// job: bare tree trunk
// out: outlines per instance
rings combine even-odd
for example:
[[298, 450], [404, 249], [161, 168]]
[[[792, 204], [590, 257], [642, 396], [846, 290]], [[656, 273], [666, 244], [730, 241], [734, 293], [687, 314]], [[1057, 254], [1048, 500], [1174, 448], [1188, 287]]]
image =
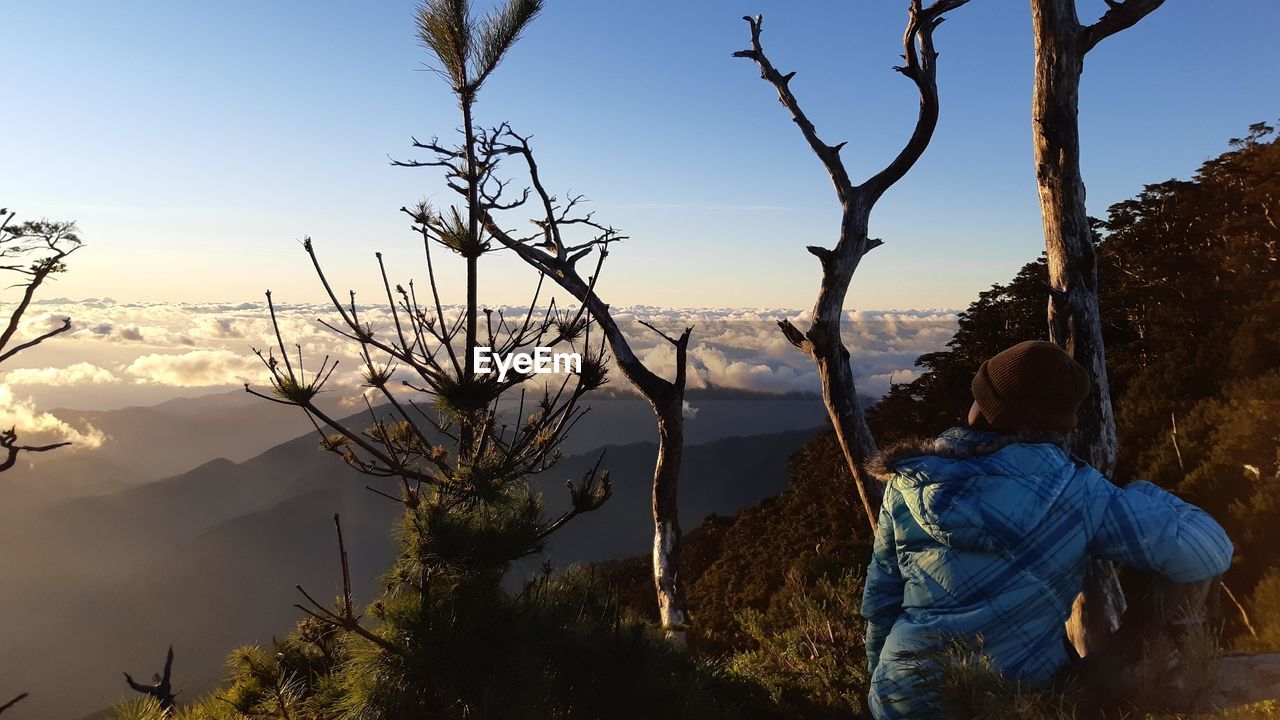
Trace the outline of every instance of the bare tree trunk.
[[1100, 319], [1096, 256], [1085, 204], [1085, 188], [1081, 174], [1078, 120], [1079, 88], [1084, 56], [1080, 46], [1080, 31], [1073, 0], [1033, 0], [1036, 52], [1033, 103], [1035, 161], [1046, 246], [1051, 295], [1048, 309], [1049, 339], [1062, 346], [1091, 373], [1094, 389], [1082, 408], [1074, 442], [1077, 453], [1105, 475], [1113, 473], [1119, 448], [1111, 402]]
[[1120, 619], [1127, 607], [1125, 596], [1114, 566], [1109, 562], [1091, 561], [1086, 569], [1084, 586], [1073, 602], [1072, 613], [1066, 624], [1067, 637], [1080, 656], [1089, 656], [1104, 649], [1112, 633], [1119, 627]]
[[818, 258], [822, 267], [822, 279], [809, 330], [802, 332], [786, 319], [777, 323], [789, 341], [814, 360], [822, 386], [824, 401], [873, 535], [883, 487], [866, 479], [861, 465], [877, 448], [859, 403], [848, 351], [841, 340], [841, 323], [848, 288], [862, 257], [883, 242], [868, 235], [870, 213], [878, 199], [916, 163], [929, 143], [937, 123], [939, 108], [936, 78], [936, 58], [932, 34], [947, 12], [963, 5], [968, 0], [936, 0], [926, 8], [920, 0], [911, 0], [903, 43], [904, 66], [894, 68], [916, 84], [920, 97], [920, 109], [911, 137], [896, 157], [883, 169], [859, 185], [853, 184], [839, 152], [845, 144], [828, 145], [821, 139], [789, 87], [795, 72], [783, 74], [772, 65], [761, 45], [762, 16], [744, 17], [751, 29], [751, 47], [733, 54], [756, 62], [763, 78], [774, 86], [781, 104], [786, 108], [830, 176], [843, 212], [839, 238], [834, 250], [810, 245], [807, 250]]
[[839, 246], [849, 245], [845, 238], [859, 238], [865, 248], [840, 260], [823, 258], [823, 276], [818, 297], [813, 308], [813, 319], [807, 332], [802, 337], [788, 324], [779, 324], [793, 343], [811, 356], [815, 363], [821, 383], [824, 403], [866, 515], [874, 532], [883, 490], [881, 483], [868, 481], [862, 469], [862, 463], [876, 452], [876, 445], [858, 398], [848, 350], [842, 342], [841, 329], [844, 297], [863, 254], [880, 243], [867, 238], [870, 207], [855, 201], [846, 211]]
[[652, 511], [654, 523], [653, 575], [661, 624], [667, 639], [680, 648], [686, 645], [689, 620], [678, 572], [679, 552], [682, 535], [678, 515], [678, 486], [684, 447], [684, 396], [686, 384], [687, 352], [692, 327], [687, 327], [681, 335], [674, 338], [641, 321], [673, 345], [676, 351], [676, 376], [672, 382], [656, 375], [634, 354], [627, 339], [610, 314], [609, 306], [596, 295], [593, 286], [583, 283], [570, 264], [556, 275], [557, 282], [583, 303], [604, 332], [612, 354], [623, 374], [650, 404], [655, 414], [659, 439], [652, 484]]
[[667, 638], [682, 648], [685, 644], [689, 621], [678, 575], [679, 546], [682, 535], [678, 517], [678, 483], [683, 455], [684, 396], [686, 383], [687, 351], [692, 327], [687, 327], [680, 336], [673, 338], [643, 322], [676, 348], [676, 377], [671, 382], [653, 373], [634, 353], [629, 342], [611, 315], [609, 306], [596, 295], [593, 283], [599, 272], [599, 264], [591, 282], [582, 280], [572, 262], [551, 258], [490, 224], [490, 233], [528, 262], [546, 273], [583, 304], [604, 333], [614, 360], [625, 377], [650, 404], [655, 414], [659, 440], [652, 485], [652, 510], [654, 525], [653, 574], [661, 623]]
[[[1105, 37], [1131, 26], [1160, 5], [1163, 0], [1110, 0], [1106, 14], [1091, 26], [1080, 26], [1074, 0], [1031, 0], [1035, 49], [1033, 105], [1033, 131], [1037, 181], [1044, 228], [1050, 285], [1048, 312], [1049, 336], [1090, 372], [1094, 388], [1081, 411], [1073, 450], [1106, 476], [1113, 474], [1119, 449], [1110, 394], [1100, 316], [1096, 255], [1085, 204], [1085, 188], [1081, 174], [1078, 116], [1080, 82], [1086, 53]], [[1123, 594], [1111, 564], [1098, 562], [1089, 567], [1084, 591], [1075, 604], [1068, 625], [1068, 635], [1082, 656], [1099, 651], [1118, 624], [1124, 608]]]
[[[653, 574], [661, 622], [668, 639], [683, 648], [689, 621], [678, 577], [678, 562], [681, 533], [678, 517], [678, 483], [683, 453], [683, 411], [687, 374], [687, 350], [692, 327], [688, 327], [677, 337], [670, 336], [650, 324], [639, 321], [672, 345], [676, 353], [676, 376], [671, 381], [657, 375], [641, 361], [612, 316], [609, 305], [594, 290], [610, 243], [620, 238], [616, 231], [596, 224], [590, 216], [573, 218], [569, 212], [578, 200], [570, 198], [562, 208], [543, 185], [528, 140], [507, 129], [504, 136], [514, 142], [503, 151], [521, 156], [527, 164], [534, 192], [545, 211], [545, 218], [538, 223], [539, 232], [533, 237], [518, 237], [503, 229], [488, 212], [483, 218], [484, 227], [494, 239], [557, 283], [585, 307], [604, 334], [614, 361], [633, 387], [649, 402], [655, 414], [660, 444], [653, 474], [652, 511], [654, 521]], [[578, 246], [568, 246], [560, 233], [561, 225], [582, 224], [602, 233], [594, 240]], [[594, 248], [599, 248], [595, 272], [583, 279], [576, 264]]]
[[652, 508], [655, 531], [653, 553], [653, 574], [661, 623], [669, 639], [681, 646], [686, 644], [685, 632], [688, 622], [682, 589], [678, 577], [680, 547], [682, 534], [678, 519], [678, 481], [683, 455], [683, 393], [677, 393], [667, 399], [660, 408], [655, 405], [659, 435], [658, 451], [652, 486]]

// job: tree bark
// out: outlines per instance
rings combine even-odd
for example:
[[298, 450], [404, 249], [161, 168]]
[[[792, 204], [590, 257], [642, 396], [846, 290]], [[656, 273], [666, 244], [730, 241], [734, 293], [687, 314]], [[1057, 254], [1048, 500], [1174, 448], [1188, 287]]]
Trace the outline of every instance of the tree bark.
[[653, 575], [657, 597], [660, 620], [669, 640], [681, 646], [686, 644], [686, 629], [688, 621], [682, 588], [679, 582], [679, 556], [682, 534], [678, 519], [678, 483], [683, 454], [683, 393], [674, 393], [663, 401], [661, 407], [655, 404], [659, 441], [652, 486], [652, 512], [655, 531], [653, 551]]
[[1033, 118], [1036, 171], [1046, 247], [1051, 294], [1048, 309], [1049, 336], [1089, 371], [1094, 387], [1080, 412], [1080, 424], [1074, 436], [1074, 451], [1105, 475], [1114, 472], [1118, 450], [1100, 318], [1096, 255], [1085, 203], [1085, 188], [1080, 169], [1080, 148], [1078, 124], [1079, 89], [1084, 57], [1074, 0], [1032, 0], [1036, 47]]
[[689, 621], [678, 573], [679, 552], [682, 535], [678, 514], [678, 485], [684, 449], [684, 396], [686, 384], [687, 350], [692, 327], [688, 328], [676, 339], [659, 332], [676, 349], [676, 377], [672, 382], [656, 375], [636, 356], [611, 314], [608, 305], [599, 299], [591, 285], [583, 282], [570, 265], [566, 270], [554, 275], [558, 283], [584, 304], [604, 333], [615, 361], [624, 375], [649, 403], [655, 414], [659, 439], [652, 484], [651, 507], [654, 524], [653, 575], [661, 624], [668, 640], [680, 648], [686, 647]]
[[[1035, 53], [1033, 101], [1033, 131], [1036, 173], [1046, 246], [1050, 291], [1047, 315], [1050, 340], [1059, 345], [1089, 371], [1094, 389], [1080, 410], [1080, 422], [1073, 439], [1074, 452], [1109, 477], [1116, 467], [1118, 443], [1110, 393], [1100, 315], [1097, 263], [1085, 201], [1085, 186], [1081, 175], [1078, 118], [1080, 80], [1086, 53], [1105, 37], [1131, 26], [1160, 5], [1163, 0], [1108, 1], [1108, 12], [1093, 25], [1080, 26], [1074, 0], [1031, 0]], [[1077, 598], [1067, 627], [1068, 635], [1082, 657], [1101, 651], [1125, 608], [1123, 593], [1111, 564], [1097, 561], [1088, 570], [1084, 592]]]
[[876, 445], [858, 398], [848, 350], [843, 343], [841, 331], [844, 298], [862, 256], [873, 246], [867, 240], [870, 206], [860, 202], [851, 202], [852, 207], [847, 206], [838, 247], [852, 245], [848, 238], [860, 240], [858, 251], [841, 257], [822, 257], [823, 275], [818, 296], [813, 309], [813, 320], [799, 347], [809, 353], [814, 361], [821, 384], [824, 403], [865, 513], [870, 522], [873, 534], [884, 488], [880, 483], [869, 481], [862, 469], [862, 464], [876, 452]]

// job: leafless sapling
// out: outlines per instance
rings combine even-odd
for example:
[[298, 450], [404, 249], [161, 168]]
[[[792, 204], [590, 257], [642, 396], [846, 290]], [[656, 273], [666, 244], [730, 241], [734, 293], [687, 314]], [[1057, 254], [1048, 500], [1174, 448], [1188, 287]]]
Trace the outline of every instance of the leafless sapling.
[[[673, 337], [642, 321], [676, 349], [675, 377], [669, 380], [655, 373], [640, 360], [595, 288], [610, 244], [625, 239], [613, 228], [600, 223], [581, 209], [582, 196], [570, 196], [561, 202], [544, 185], [527, 136], [518, 135], [506, 124], [487, 129], [474, 126], [473, 107], [477, 93], [493, 64], [481, 50], [487, 25], [477, 27], [465, 11], [458, 12], [452, 3], [426, 2], [419, 25], [421, 40], [435, 57], [460, 104], [463, 126], [463, 146], [448, 148], [435, 139], [425, 143], [414, 140], [414, 147], [434, 154], [431, 160], [394, 162], [403, 167], [435, 167], [444, 169], [449, 187], [478, 209], [479, 230], [507, 248], [544, 276], [549, 277], [578, 301], [601, 331], [618, 368], [653, 408], [657, 423], [659, 448], [653, 476], [652, 511], [654, 521], [653, 572], [661, 622], [671, 640], [683, 642], [688, 619], [678, 580], [678, 555], [681, 532], [678, 521], [677, 489], [683, 449], [683, 413], [688, 344], [692, 327]], [[511, 180], [493, 174], [501, 158], [516, 155], [524, 164], [530, 188], [506, 196]], [[534, 205], [533, 230], [527, 234], [505, 229], [501, 219], [503, 212]], [[577, 264], [595, 253], [595, 271], [584, 279]], [[472, 38], [469, 43], [457, 43], [455, 38]], [[523, 14], [531, 18], [537, 10]]]
[[[507, 129], [499, 140], [498, 151], [523, 157], [541, 214], [532, 221], [534, 232], [524, 234], [504, 229], [490, 212], [486, 214], [485, 226], [498, 242], [510, 249], [531, 266], [551, 277], [586, 308], [601, 330], [619, 370], [650, 405], [655, 415], [658, 433], [658, 450], [652, 480], [651, 509], [655, 529], [652, 557], [652, 567], [661, 624], [670, 639], [682, 645], [689, 622], [678, 574], [681, 531], [678, 519], [678, 487], [684, 442], [684, 406], [691, 325], [674, 337], [643, 320], [638, 321], [675, 348], [675, 377], [669, 380], [650, 369], [634, 352], [631, 342], [612, 315], [609, 304], [602, 300], [596, 288], [611, 243], [622, 239], [615, 229], [596, 222], [591, 213], [574, 213], [582, 198], [574, 195], [562, 202], [549, 192], [541, 180], [529, 140]], [[595, 269], [584, 279], [577, 263], [595, 253]], [[574, 242], [568, 233], [573, 229], [585, 229], [586, 237]], [[499, 203], [499, 197], [490, 197], [490, 202]]]
[[735, 57], [751, 59], [760, 69], [762, 78], [768, 81], [830, 176], [842, 211], [837, 243], [833, 249], [812, 245], [806, 249], [820, 260], [822, 277], [809, 328], [802, 332], [787, 320], [778, 321], [780, 328], [790, 342], [814, 360], [821, 382], [824, 401], [871, 527], [875, 529], [881, 491], [878, 484], [867, 481], [861, 465], [875, 450], [875, 442], [857, 397], [849, 353], [840, 336], [846, 293], [862, 258], [883, 242], [868, 235], [870, 213], [881, 196], [905, 175], [923, 154], [933, 135], [940, 114], [933, 33], [947, 13], [965, 4], [968, 0], [936, 0], [926, 7], [920, 0], [911, 0], [903, 39], [904, 65], [894, 68], [915, 84], [921, 101], [913, 132], [904, 147], [886, 167], [855, 186], [840, 154], [845, 142], [830, 145], [821, 139], [790, 87], [796, 72], [780, 73], [768, 58], [761, 43], [763, 16], [744, 17], [750, 28], [750, 48], [733, 53]]

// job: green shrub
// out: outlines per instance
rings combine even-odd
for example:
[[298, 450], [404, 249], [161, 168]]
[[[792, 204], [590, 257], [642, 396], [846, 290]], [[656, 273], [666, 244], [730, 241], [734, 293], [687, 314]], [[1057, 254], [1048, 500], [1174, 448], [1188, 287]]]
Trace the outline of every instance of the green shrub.
[[812, 718], [866, 716], [865, 701], [869, 681], [863, 644], [865, 622], [859, 615], [862, 585], [861, 577], [851, 572], [807, 583], [800, 572], [792, 569], [767, 611], [746, 610], [739, 621], [755, 647], [732, 656], [726, 665], [729, 676], [760, 686], [786, 716]]

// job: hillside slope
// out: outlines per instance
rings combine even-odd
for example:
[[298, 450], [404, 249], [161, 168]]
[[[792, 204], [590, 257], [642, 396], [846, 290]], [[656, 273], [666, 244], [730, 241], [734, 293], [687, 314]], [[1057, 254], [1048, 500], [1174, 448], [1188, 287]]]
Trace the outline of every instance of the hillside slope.
[[[376, 576], [390, 565], [393, 550], [389, 535], [398, 506], [363, 489], [372, 482], [316, 448], [314, 437], [304, 435], [240, 464], [220, 459], [173, 478], [60, 505], [25, 523], [0, 529], [0, 547], [25, 547], [27, 552], [0, 555], [0, 574], [6, 588], [22, 588], [22, 592], [5, 592], [0, 674], [33, 694], [27, 708], [14, 708], [14, 718], [78, 717], [128, 695], [118, 672], [153, 672], [169, 643], [176, 645], [175, 682], [193, 695], [218, 680], [226, 653], [238, 644], [266, 641], [289, 630], [297, 618], [295, 584], [302, 584], [318, 598], [332, 597], [339, 588], [331, 515], [341, 512], [359, 597], [367, 602], [376, 593]], [[786, 458], [817, 433], [812, 430], [718, 440], [686, 449], [681, 518], [691, 527], [707, 514], [725, 514], [782, 490]], [[605, 461], [615, 484], [615, 495], [602, 509], [571, 523], [544, 555], [560, 568], [574, 562], [615, 558], [646, 552], [651, 541], [649, 483], [656, 447], [648, 442], [607, 447]], [[583, 474], [597, 459], [595, 453], [569, 456], [534, 482], [545, 492], [549, 513], [565, 502], [563, 480]], [[32, 658], [58, 657], [58, 672], [27, 662]], [[512, 571], [513, 579], [532, 571], [544, 560], [541, 556]], [[62, 677], [77, 676], [76, 692], [67, 694]]]

